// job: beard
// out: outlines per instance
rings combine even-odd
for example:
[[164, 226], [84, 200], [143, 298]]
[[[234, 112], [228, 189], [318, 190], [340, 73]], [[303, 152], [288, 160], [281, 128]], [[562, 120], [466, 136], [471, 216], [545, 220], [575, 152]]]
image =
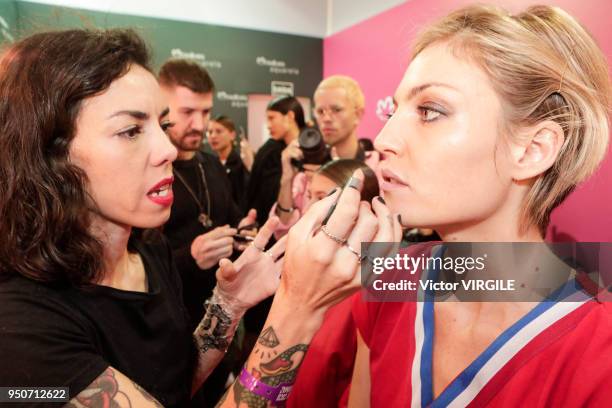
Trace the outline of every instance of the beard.
[[180, 150], [185, 151], [196, 151], [200, 149], [204, 136], [203, 132], [196, 130], [189, 130], [181, 135], [180, 138], [172, 137], [173, 144]]

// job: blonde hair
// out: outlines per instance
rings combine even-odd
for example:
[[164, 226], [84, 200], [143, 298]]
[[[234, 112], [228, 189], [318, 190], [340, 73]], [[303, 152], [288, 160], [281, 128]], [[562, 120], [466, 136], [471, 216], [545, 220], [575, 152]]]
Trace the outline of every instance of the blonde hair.
[[358, 82], [349, 76], [341, 75], [333, 75], [322, 80], [316, 88], [315, 93], [321, 89], [336, 88], [340, 88], [345, 90], [349, 99], [357, 109], [364, 109], [365, 105], [365, 98], [362, 90]]
[[530, 225], [537, 225], [544, 236], [549, 221], [551, 211], [561, 203], [576, 186], [596, 170], [606, 154], [609, 136], [608, 112], [610, 101], [610, 83], [605, 56], [587, 31], [570, 15], [558, 7], [534, 6], [515, 16], [498, 7], [476, 5], [457, 10], [426, 29], [418, 36], [413, 51], [413, 58], [427, 47], [435, 43], [447, 42], [453, 51], [472, 59], [487, 73], [502, 102], [503, 112], [502, 128], [509, 134], [522, 126], [533, 125], [544, 120], [552, 120], [559, 124], [564, 132], [565, 139], [554, 165], [538, 177], [530, 189], [523, 203], [521, 227], [523, 231]]

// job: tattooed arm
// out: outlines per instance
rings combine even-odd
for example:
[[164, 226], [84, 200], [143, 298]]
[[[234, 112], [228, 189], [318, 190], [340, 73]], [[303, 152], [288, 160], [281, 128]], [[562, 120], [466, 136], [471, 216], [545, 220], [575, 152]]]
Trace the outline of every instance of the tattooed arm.
[[[271, 386], [277, 386], [281, 384], [290, 385], [294, 383], [300, 366], [307, 350], [309, 343], [322, 322], [323, 314], [299, 309], [280, 298], [275, 300], [263, 330], [245, 366], [246, 370], [259, 381]], [[261, 408], [271, 406], [269, 401], [246, 389], [237, 379], [218, 404], [217, 408], [236, 407]]]
[[162, 405], [146, 391], [120, 372], [109, 366], [105, 371], [92, 382], [87, 388], [82, 391], [65, 406], [71, 408], [88, 408], [111, 407], [119, 407], [123, 408], [134, 407], [153, 408], [162, 407]]
[[237, 326], [246, 309], [232, 304], [219, 295], [218, 291], [216, 288], [211, 298], [206, 303], [205, 315], [193, 334], [195, 344], [198, 350], [197, 364], [195, 370], [192, 381], [192, 396], [197, 391], [213, 370], [223, 358], [233, 338]]

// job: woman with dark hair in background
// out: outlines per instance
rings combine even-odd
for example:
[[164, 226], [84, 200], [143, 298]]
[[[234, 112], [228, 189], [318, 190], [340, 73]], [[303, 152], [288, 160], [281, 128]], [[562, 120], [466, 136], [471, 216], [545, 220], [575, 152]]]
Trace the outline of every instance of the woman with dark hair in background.
[[282, 173], [281, 154], [285, 147], [299, 136], [301, 129], [305, 127], [304, 111], [298, 100], [294, 97], [286, 96], [274, 100], [269, 103], [266, 110], [267, 127], [270, 134], [270, 139], [260, 147], [256, 154], [251, 173], [251, 177], [247, 195], [247, 209], [253, 208], [257, 209], [257, 219], [260, 225], [267, 219], [271, 208], [275, 201], [278, 194], [280, 179]]
[[[331, 236], [350, 235], [352, 242], [376, 239], [376, 219], [385, 222], [385, 208], [379, 208], [375, 217], [367, 208], [357, 209], [360, 194], [354, 189], [336, 193], [316, 204], [284, 241], [262, 252], [278, 221], [273, 217], [262, 228], [254, 241], [235, 262], [221, 260], [213, 296], [203, 305], [203, 320], [192, 334], [182, 298], [182, 288], [169, 245], [162, 238], [145, 241], [134, 234], [135, 229], [157, 228], [169, 218], [172, 201], [172, 162], [178, 154], [165, 132], [170, 126], [167, 106], [156, 79], [148, 67], [148, 52], [142, 40], [131, 30], [88, 31], [73, 30], [35, 34], [12, 45], [0, 58], [0, 235], [3, 239], [0, 248], [0, 386], [27, 387], [68, 387], [67, 394], [55, 394], [74, 407], [126, 406], [145, 407], [161, 406], [184, 407], [222, 357], [246, 308], [277, 291], [256, 355], [250, 355], [241, 375], [219, 406], [235, 406], [247, 401], [250, 406], [264, 406], [284, 400], [302, 359], [328, 307], [358, 287], [358, 260], [348, 250], [319, 250]], [[333, 214], [324, 228], [319, 227], [335, 200], [358, 210]], [[337, 268], [352, 263], [354, 268]], [[276, 259], [284, 252], [283, 263]]]
[[239, 208], [244, 208], [246, 204], [246, 190], [248, 186], [249, 176], [249, 170], [245, 164], [237, 147], [236, 138], [236, 130], [234, 122], [228, 117], [224, 115], [220, 115], [211, 119], [208, 127], [207, 138], [209, 144], [211, 148], [218, 156], [226, 171], [232, 187], [232, 196]]
[[[287, 145], [297, 138], [301, 130], [305, 125], [303, 108], [297, 99], [293, 97], [288, 96], [275, 99], [268, 104], [266, 112], [267, 126], [271, 137], [260, 147], [255, 156], [248, 187], [245, 209], [255, 208], [257, 212], [257, 220], [260, 226], [269, 218], [269, 213], [276, 200], [279, 190], [282, 171], [281, 154]], [[255, 341], [257, 334], [261, 329], [272, 300], [268, 299], [249, 311], [245, 318], [245, 325], [247, 332], [245, 343], [247, 347]]]

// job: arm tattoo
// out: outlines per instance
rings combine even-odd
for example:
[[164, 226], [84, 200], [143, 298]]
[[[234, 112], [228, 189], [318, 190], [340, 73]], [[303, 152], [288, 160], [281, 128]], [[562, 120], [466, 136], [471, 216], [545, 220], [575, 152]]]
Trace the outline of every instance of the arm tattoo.
[[[65, 406], [69, 408], [107, 408], [132, 407], [132, 402], [127, 394], [123, 391], [119, 390], [119, 384], [115, 376], [114, 370], [109, 366], [105, 371], [90, 384], [86, 389], [82, 391], [67, 404]], [[163, 407], [159, 402], [140, 386], [132, 381], [133, 386], [139, 391], [146, 400], [151, 401], [157, 407]]]
[[271, 326], [267, 328], [261, 333], [261, 334], [258, 339], [258, 343], [262, 344], [264, 346], [269, 348], [273, 348], [279, 345], [279, 341], [272, 327]]
[[[260, 353], [261, 361], [258, 367], [253, 367], [251, 371], [252, 375], [268, 385], [276, 386], [282, 383], [292, 384], [294, 382], [303, 359], [308, 348], [307, 344], [298, 344], [291, 347], [280, 353], [274, 350], [280, 343], [272, 327], [270, 326], [264, 330], [258, 340], [258, 343], [264, 347], [269, 349], [269, 352], [258, 347], [254, 350], [255, 354]], [[264, 398], [254, 394], [248, 390], [238, 381], [236, 381], [233, 388], [234, 394], [234, 399], [237, 406], [242, 402], [246, 404], [249, 408], [262, 408], [267, 407], [269, 401]], [[264, 360], [264, 356], [269, 358]]]
[[204, 317], [194, 332], [194, 337], [197, 345], [201, 353], [204, 353], [211, 349], [225, 351], [228, 347], [233, 336], [233, 331], [231, 328], [236, 326], [228, 314], [223, 309], [220, 305], [213, 303], [209, 303]]
[[132, 407], [131, 402], [128, 396], [123, 392], [119, 390], [119, 385], [112, 368], [108, 367], [102, 374], [95, 379], [92, 383], [69, 402], [66, 406], [73, 408], [96, 407], [113, 408], [123, 406]]

